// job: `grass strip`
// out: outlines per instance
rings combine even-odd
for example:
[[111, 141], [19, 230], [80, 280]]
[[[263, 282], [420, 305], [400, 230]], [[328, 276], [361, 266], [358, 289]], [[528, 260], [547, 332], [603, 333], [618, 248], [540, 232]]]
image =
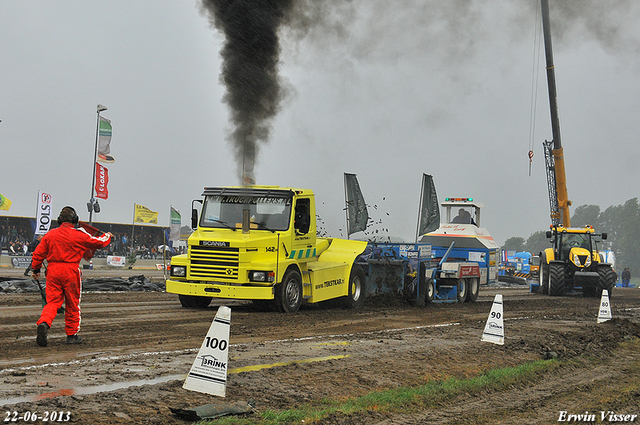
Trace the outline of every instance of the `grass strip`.
[[370, 411], [382, 413], [389, 412], [398, 412], [409, 413], [440, 406], [453, 398], [465, 395], [474, 395], [483, 392], [499, 391], [513, 386], [529, 383], [539, 379], [540, 374], [556, 369], [560, 363], [555, 360], [539, 360], [512, 367], [491, 370], [472, 378], [465, 379], [451, 378], [441, 381], [432, 381], [418, 387], [404, 387], [372, 392], [365, 395], [344, 401], [327, 399], [305, 404], [293, 409], [279, 411], [268, 410], [250, 417], [227, 417], [209, 421], [200, 421], [200, 425], [286, 425], [296, 423], [310, 423], [319, 422], [333, 414], [358, 414]]

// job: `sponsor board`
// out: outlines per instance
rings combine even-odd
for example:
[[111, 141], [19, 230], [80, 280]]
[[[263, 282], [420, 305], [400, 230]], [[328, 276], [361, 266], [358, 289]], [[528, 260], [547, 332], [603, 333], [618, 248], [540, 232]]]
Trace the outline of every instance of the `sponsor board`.
[[107, 256], [107, 265], [111, 266], [124, 267], [126, 261], [126, 257], [122, 256]]
[[28, 257], [11, 257], [11, 261], [12, 267], [17, 268], [26, 268], [30, 266], [31, 262], [31, 257], [26, 256]]

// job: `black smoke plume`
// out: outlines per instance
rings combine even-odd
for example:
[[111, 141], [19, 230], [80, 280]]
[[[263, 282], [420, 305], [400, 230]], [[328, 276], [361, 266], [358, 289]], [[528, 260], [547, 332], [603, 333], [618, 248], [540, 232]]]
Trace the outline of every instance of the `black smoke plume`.
[[280, 103], [285, 93], [278, 76], [278, 67], [280, 51], [278, 29], [292, 9], [293, 0], [203, 0], [202, 4], [214, 27], [225, 35], [225, 40], [221, 55], [223, 59], [221, 79], [227, 90], [223, 100], [230, 106], [231, 121], [234, 128], [229, 136], [238, 165], [238, 171], [245, 184], [254, 178], [253, 170], [259, 145], [268, 141], [271, 129], [271, 122], [280, 109]]

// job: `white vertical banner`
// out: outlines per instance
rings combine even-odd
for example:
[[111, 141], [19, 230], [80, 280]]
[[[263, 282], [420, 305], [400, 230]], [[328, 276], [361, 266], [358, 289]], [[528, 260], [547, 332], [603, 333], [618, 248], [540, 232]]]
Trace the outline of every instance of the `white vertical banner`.
[[219, 307], [219, 308], [195, 360], [183, 385], [184, 389], [225, 397], [227, 376], [231, 308], [224, 306]]
[[52, 198], [51, 194], [40, 191], [38, 191], [38, 197], [36, 217], [36, 226], [34, 234], [37, 235], [42, 235], [46, 234], [49, 230], [52, 217]]

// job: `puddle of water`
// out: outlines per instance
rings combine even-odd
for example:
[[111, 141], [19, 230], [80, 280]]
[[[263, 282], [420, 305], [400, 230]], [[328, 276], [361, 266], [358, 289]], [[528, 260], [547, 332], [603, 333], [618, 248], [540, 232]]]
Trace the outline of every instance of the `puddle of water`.
[[124, 389], [136, 386], [161, 384], [167, 382], [177, 380], [184, 380], [187, 376], [181, 373], [176, 375], [171, 375], [150, 379], [122, 382], [89, 387], [80, 387], [72, 389], [61, 389], [56, 391], [34, 395], [18, 397], [0, 400], [0, 406], [26, 402], [34, 402], [45, 399], [61, 396], [84, 395], [113, 391], [120, 389]]
[[[88, 387], [81, 387], [70, 389], [62, 389], [50, 392], [27, 396], [18, 397], [6, 399], [0, 399], [0, 406], [9, 405], [26, 402], [35, 402], [40, 400], [62, 396], [85, 395], [107, 392], [138, 386], [159, 384], [167, 382], [186, 379], [186, 374], [178, 374], [155, 378], [113, 383]], [[316, 358], [295, 360], [268, 364], [256, 365], [229, 369], [227, 374], [235, 374], [243, 372], [255, 371], [270, 368], [289, 365], [297, 363], [304, 363], [319, 362], [349, 357], [349, 355], [338, 355]]]

